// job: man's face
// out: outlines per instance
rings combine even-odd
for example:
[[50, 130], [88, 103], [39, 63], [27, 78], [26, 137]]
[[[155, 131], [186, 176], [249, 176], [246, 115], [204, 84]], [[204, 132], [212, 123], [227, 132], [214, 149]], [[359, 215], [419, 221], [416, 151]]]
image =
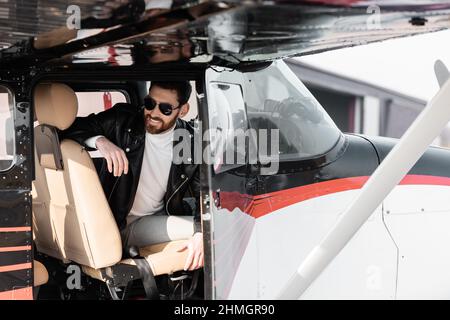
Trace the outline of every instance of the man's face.
[[[177, 92], [173, 90], [164, 89], [157, 86], [153, 86], [149, 92], [149, 96], [155, 100], [158, 104], [154, 109], [150, 111], [144, 108], [144, 112], [145, 126], [148, 133], [154, 134], [158, 134], [163, 132], [173, 127], [178, 117], [183, 117], [187, 113], [189, 109], [189, 105], [185, 104], [179, 107]], [[173, 106], [174, 110], [172, 112], [169, 116], [162, 114], [159, 107], [159, 103], [167, 103]]]

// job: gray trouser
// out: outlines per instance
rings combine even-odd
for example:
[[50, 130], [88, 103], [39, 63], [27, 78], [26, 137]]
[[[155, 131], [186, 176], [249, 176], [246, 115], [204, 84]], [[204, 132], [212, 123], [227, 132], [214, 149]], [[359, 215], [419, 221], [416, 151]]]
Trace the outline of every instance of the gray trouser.
[[193, 216], [168, 216], [162, 213], [158, 213], [153, 215], [149, 215], [138, 218], [127, 225], [125, 229], [123, 229], [121, 233], [123, 246], [136, 246], [141, 247], [171, 241], [189, 239], [194, 233], [194, 225]]

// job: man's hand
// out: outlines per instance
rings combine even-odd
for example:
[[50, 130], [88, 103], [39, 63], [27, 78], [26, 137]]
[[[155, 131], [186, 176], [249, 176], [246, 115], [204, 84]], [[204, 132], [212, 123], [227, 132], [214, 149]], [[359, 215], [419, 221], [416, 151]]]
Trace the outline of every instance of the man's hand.
[[184, 268], [185, 271], [190, 270], [191, 271], [203, 267], [204, 262], [203, 239], [203, 233], [195, 233], [191, 239], [180, 248], [176, 251], [180, 252], [188, 249], [188, 254]]
[[122, 175], [122, 173], [127, 174], [128, 172], [128, 160], [124, 151], [118, 147], [106, 138], [104, 137], [99, 137], [95, 143], [98, 150], [102, 156], [106, 159], [107, 163], [108, 171], [113, 174], [117, 177]]

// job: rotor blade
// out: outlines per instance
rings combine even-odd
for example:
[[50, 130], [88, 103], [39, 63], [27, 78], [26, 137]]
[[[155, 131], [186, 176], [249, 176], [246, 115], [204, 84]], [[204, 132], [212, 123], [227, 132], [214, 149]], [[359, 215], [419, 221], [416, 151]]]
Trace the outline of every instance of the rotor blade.
[[359, 195], [349, 206], [319, 245], [312, 250], [277, 297], [279, 299], [298, 299], [346, 245], [394, 187], [398, 184], [423, 154], [428, 147], [450, 120], [450, 80], [447, 80], [435, 97], [432, 99], [392, 150], [371, 176], [362, 189]]
[[435, 68], [435, 74], [441, 88], [443, 86], [446, 81], [450, 78], [450, 74], [447, 68], [444, 63], [441, 60], [437, 60], [435, 63], [434, 70]]

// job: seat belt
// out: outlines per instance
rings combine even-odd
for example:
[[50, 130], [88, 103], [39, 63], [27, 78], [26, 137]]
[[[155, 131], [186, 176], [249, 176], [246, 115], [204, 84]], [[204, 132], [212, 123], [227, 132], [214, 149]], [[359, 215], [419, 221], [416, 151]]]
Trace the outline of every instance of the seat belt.
[[132, 258], [136, 265], [141, 278], [146, 295], [147, 299], [152, 300], [160, 300], [160, 298], [153, 272], [148, 262], [144, 257], [140, 256], [139, 250], [137, 246], [132, 246], [125, 248], [124, 254], [125, 258]]

